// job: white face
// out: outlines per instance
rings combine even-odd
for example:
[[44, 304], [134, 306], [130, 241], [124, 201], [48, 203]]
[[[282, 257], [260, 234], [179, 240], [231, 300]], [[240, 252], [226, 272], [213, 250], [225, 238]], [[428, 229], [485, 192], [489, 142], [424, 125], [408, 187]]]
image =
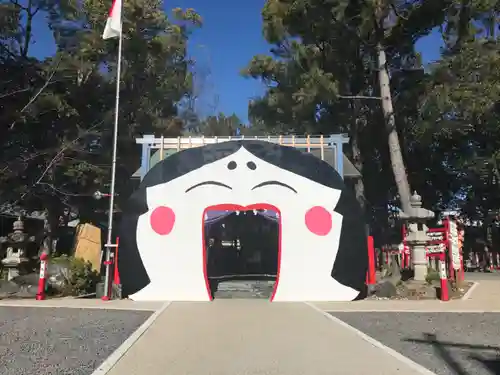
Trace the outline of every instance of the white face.
[[223, 204], [234, 204], [243, 208], [257, 204], [269, 204], [279, 209], [281, 221], [281, 259], [274, 301], [347, 301], [355, 299], [359, 292], [338, 282], [331, 277], [331, 270], [337, 254], [343, 218], [334, 209], [340, 197], [341, 191], [324, 186], [301, 176], [279, 168], [258, 158], [242, 147], [234, 154], [204, 166], [166, 183], [146, 188], [148, 212], [139, 217], [136, 236], [139, 253], [150, 280], [149, 285], [130, 297], [137, 300], [209, 301], [210, 296], [207, 286], [203, 253], [203, 215], [206, 208]]

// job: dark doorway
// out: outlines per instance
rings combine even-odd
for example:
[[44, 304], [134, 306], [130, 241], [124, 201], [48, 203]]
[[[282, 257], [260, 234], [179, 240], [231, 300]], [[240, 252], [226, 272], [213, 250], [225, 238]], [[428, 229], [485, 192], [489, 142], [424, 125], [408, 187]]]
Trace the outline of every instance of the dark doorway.
[[210, 217], [210, 213], [205, 219], [206, 274], [213, 298], [262, 298], [271, 299], [278, 279], [279, 271], [280, 221], [278, 213], [261, 210], [229, 212]]

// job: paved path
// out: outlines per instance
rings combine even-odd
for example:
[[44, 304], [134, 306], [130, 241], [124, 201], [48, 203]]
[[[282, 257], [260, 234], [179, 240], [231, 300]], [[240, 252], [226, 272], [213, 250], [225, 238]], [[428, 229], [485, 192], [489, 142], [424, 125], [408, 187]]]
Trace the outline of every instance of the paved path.
[[477, 285], [472, 292], [469, 299], [478, 303], [488, 303], [499, 302], [500, 307], [500, 278], [493, 278], [484, 279], [477, 281]]
[[378, 311], [423, 312], [500, 312], [500, 279], [492, 278], [486, 278], [476, 282], [466, 299], [460, 300], [452, 300], [447, 302], [443, 302], [438, 300], [423, 300], [419, 301], [409, 300], [366, 300], [351, 302], [321, 302], [313, 304], [322, 310], [331, 312], [338, 311]]
[[500, 281], [500, 273], [499, 271], [496, 271], [492, 272], [466, 272], [465, 275], [466, 280], [471, 281], [491, 280], [495, 280]]
[[424, 366], [439, 375], [500, 375], [500, 341], [500, 313], [484, 313], [408, 312], [332, 312], [331, 314], [373, 338]]
[[75, 308], [80, 309], [84, 308], [91, 309], [128, 310], [151, 311], [155, 311], [161, 308], [164, 303], [162, 302], [139, 302], [128, 300], [119, 300], [103, 301], [99, 299], [60, 298], [40, 301], [36, 301], [35, 299], [24, 299], [20, 300], [10, 299], [0, 300], [0, 307], [29, 307], [64, 308]]
[[[399, 358], [388, 349], [361, 336], [343, 323], [304, 303], [272, 303], [260, 300], [217, 300], [211, 303], [173, 303], [163, 311], [149, 328], [106, 374], [111, 375], [237, 375], [258, 375], [262, 374], [277, 375], [330, 375], [334, 373], [338, 375], [393, 375], [397, 374], [412, 375], [427, 373], [411, 361]], [[104, 374], [108, 366], [104, 364], [103, 368], [94, 373]]]
[[439, 312], [500, 312], [500, 280], [492, 277], [480, 280], [468, 299], [448, 302], [432, 301], [376, 301], [372, 300], [344, 303], [270, 303], [264, 300], [230, 300], [220, 299], [210, 303], [172, 303], [168, 306], [158, 302], [135, 302], [126, 300], [105, 302], [98, 300], [64, 299], [43, 301], [25, 300], [20, 301], [8, 300], [0, 301], [0, 306], [45, 307], [55, 308], [62, 307], [102, 309], [158, 311], [95, 371], [93, 375], [213, 375], [282, 375], [321, 375], [325, 374], [354, 375], [433, 374], [415, 363], [323, 311], [392, 311]]

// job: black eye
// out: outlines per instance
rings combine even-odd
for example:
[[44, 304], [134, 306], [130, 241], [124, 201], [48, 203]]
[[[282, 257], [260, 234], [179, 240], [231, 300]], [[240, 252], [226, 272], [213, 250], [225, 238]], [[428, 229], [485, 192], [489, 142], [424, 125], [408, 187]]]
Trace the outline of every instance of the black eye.
[[257, 167], [255, 163], [251, 161], [247, 163], [247, 167], [251, 170], [255, 170]]
[[227, 167], [229, 170], [233, 170], [237, 168], [237, 163], [234, 161], [232, 161], [228, 163]]

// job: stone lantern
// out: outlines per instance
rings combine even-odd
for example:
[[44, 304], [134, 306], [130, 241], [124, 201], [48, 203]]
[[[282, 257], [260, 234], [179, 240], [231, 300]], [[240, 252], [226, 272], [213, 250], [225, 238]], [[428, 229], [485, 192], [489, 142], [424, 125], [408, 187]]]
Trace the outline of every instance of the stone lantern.
[[35, 241], [35, 237], [24, 233], [24, 223], [20, 215], [13, 224], [13, 232], [8, 234], [6, 237], [0, 237], [0, 244], [6, 247], [6, 254], [5, 258], [1, 260], [3, 266], [7, 271], [7, 278], [10, 280], [19, 275], [25, 268], [29, 260], [26, 253], [28, 245]]
[[414, 280], [418, 282], [426, 282], [427, 270], [426, 245], [431, 240], [427, 233], [428, 232], [428, 228], [425, 224], [428, 220], [434, 218], [435, 213], [422, 207], [422, 198], [415, 191], [410, 199], [410, 212], [399, 212], [399, 219], [405, 223], [407, 230], [407, 235], [406, 240], [411, 250], [412, 263], [414, 271]]

